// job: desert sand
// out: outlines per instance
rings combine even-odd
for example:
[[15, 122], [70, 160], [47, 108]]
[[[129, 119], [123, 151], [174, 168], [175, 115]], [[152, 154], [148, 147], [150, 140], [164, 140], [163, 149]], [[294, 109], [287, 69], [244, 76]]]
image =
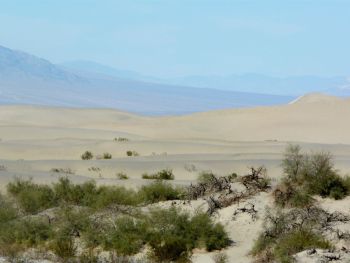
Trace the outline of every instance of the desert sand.
[[[232, 172], [244, 174], [250, 166], [264, 165], [267, 169], [268, 175], [276, 181], [282, 174], [280, 163], [285, 148], [288, 143], [300, 144], [306, 151], [330, 151], [333, 155], [336, 166], [342, 174], [350, 174], [350, 100], [337, 98], [318, 94], [313, 94], [302, 97], [287, 105], [241, 109], [230, 109], [178, 116], [153, 117], [136, 115], [109, 109], [88, 109], [56, 108], [32, 106], [0, 106], [0, 164], [5, 167], [0, 173], [1, 190], [3, 191], [7, 183], [16, 177], [31, 178], [37, 182], [46, 183], [55, 181], [61, 174], [51, 172], [52, 168], [69, 168], [75, 172], [69, 176], [75, 183], [93, 179], [99, 184], [116, 184], [137, 187], [146, 182], [140, 178], [143, 172], [154, 172], [164, 168], [173, 169], [175, 176], [174, 184], [187, 185], [196, 180], [199, 172], [210, 170], [219, 175], [226, 175]], [[225, 225], [235, 243], [226, 251], [231, 262], [252, 262], [248, 253], [261, 227], [262, 218], [253, 222], [247, 215], [242, 215], [232, 221], [232, 214], [238, 204], [221, 210], [215, 219]], [[261, 216], [266, 206], [272, 204], [272, 198], [268, 194], [262, 193], [248, 202], [255, 202]], [[86, 149], [97, 155], [109, 152], [114, 156], [111, 160], [95, 160], [84, 161], [79, 157]], [[211, 254], [199, 251], [194, 254], [194, 262], [212, 262]], [[119, 180], [115, 174], [125, 172], [131, 179]], [[127, 150], [137, 151], [141, 156], [133, 157], [126, 157]], [[117, 137], [125, 137], [130, 141], [122, 142], [113, 141]], [[335, 201], [325, 200], [325, 206], [330, 207], [329, 203]], [[91, 171], [90, 167], [98, 167], [99, 171]]]

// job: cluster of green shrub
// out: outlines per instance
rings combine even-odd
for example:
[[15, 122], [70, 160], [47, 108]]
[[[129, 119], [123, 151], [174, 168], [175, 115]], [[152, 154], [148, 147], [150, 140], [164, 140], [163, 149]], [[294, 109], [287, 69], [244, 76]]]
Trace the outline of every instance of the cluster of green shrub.
[[297, 253], [305, 250], [318, 248], [323, 249], [331, 249], [333, 246], [322, 234], [321, 228], [327, 224], [322, 221], [323, 210], [316, 208], [311, 209], [299, 208], [295, 208], [287, 211], [278, 210], [272, 213], [269, 209], [265, 219], [264, 230], [256, 241], [252, 253], [253, 255], [258, 257], [257, 262], [274, 262], [289, 263], [293, 262], [292, 256]]
[[128, 175], [127, 174], [123, 172], [120, 172], [116, 174], [117, 178], [121, 180], [125, 180], [129, 179]]
[[[224, 248], [230, 244], [230, 240], [222, 225], [214, 223], [212, 219], [205, 213], [197, 213], [192, 216], [188, 213], [175, 208], [163, 209], [155, 208], [148, 212], [138, 213], [131, 215], [127, 214], [118, 216], [111, 220], [96, 219], [93, 208], [79, 206], [62, 206], [55, 211], [55, 220], [51, 221], [44, 216], [30, 216], [20, 217], [15, 205], [5, 200], [1, 196], [0, 203], [0, 254], [13, 258], [18, 253], [30, 247], [38, 247], [50, 250], [65, 262], [97, 262], [89, 260], [96, 257], [94, 250], [97, 246], [107, 251], [113, 251], [119, 256], [126, 256], [133, 255], [139, 252], [146, 246], [151, 248], [149, 256], [150, 262], [187, 262], [194, 248], [202, 248], [210, 251]], [[82, 238], [84, 254], [78, 253], [78, 247], [75, 241], [77, 237]], [[79, 254], [82, 261], [74, 261]], [[162, 185], [157, 181], [158, 186]]]
[[90, 245], [97, 246], [101, 246], [107, 250], [114, 250], [120, 255], [132, 255], [138, 253], [147, 244], [151, 249], [151, 253], [150, 257], [156, 262], [173, 262], [177, 261], [186, 262], [189, 258], [194, 248], [203, 248], [209, 251], [221, 249], [229, 245], [230, 241], [222, 225], [214, 223], [212, 219], [205, 213], [198, 213], [191, 217], [188, 213], [175, 208], [163, 209], [158, 209], [152, 210], [137, 217], [123, 216], [116, 219], [114, 223], [100, 228], [95, 228], [94, 236], [96, 243]]
[[55, 173], [72, 174], [70, 175], [74, 174], [76, 173], [72, 170], [73, 169], [68, 168], [52, 168], [50, 171], [54, 173]]
[[170, 169], [164, 169], [162, 170], [157, 172], [153, 174], [150, 174], [144, 173], [142, 176], [143, 179], [148, 179], [165, 180], [174, 180], [174, 178], [175, 178], [172, 170]]
[[115, 136], [114, 141], [119, 142], [125, 142], [129, 141], [129, 139], [125, 137], [116, 137]]
[[128, 150], [126, 153], [126, 155], [130, 157], [135, 156], [133, 157], [138, 156], [139, 156], [139, 153], [135, 151]]
[[[90, 160], [94, 158], [94, 154], [90, 151], [86, 151], [81, 155], [81, 159], [84, 160]], [[107, 152], [106, 152], [101, 155], [96, 156], [97, 159], [112, 159], [112, 154], [111, 154]]]
[[88, 151], [86, 151], [81, 155], [81, 159], [84, 160], [89, 160], [93, 159], [94, 156], [92, 152]]
[[102, 158], [105, 159], [112, 159], [112, 154], [111, 154], [107, 152], [105, 152], [104, 154], [103, 152]]
[[309, 154], [303, 153], [298, 145], [291, 145], [286, 149], [285, 157], [282, 162], [282, 166], [284, 171], [284, 176], [281, 183], [275, 191], [276, 203], [281, 206], [298, 207], [304, 207], [312, 205], [313, 201], [312, 195], [317, 195], [323, 197], [329, 197], [337, 200], [346, 197], [350, 192], [350, 177], [341, 177], [335, 168], [332, 160], [332, 156], [328, 153], [321, 152]]
[[165, 182], [158, 180], [148, 185], [142, 186], [138, 191], [119, 186], [97, 186], [94, 181], [89, 181], [82, 184], [73, 184], [67, 177], [61, 177], [58, 182], [51, 185], [42, 185], [33, 183], [31, 180], [25, 180], [17, 179], [7, 185], [7, 190], [9, 195], [14, 198], [19, 207], [26, 213], [33, 214], [62, 204], [71, 205], [87, 206], [95, 209], [99, 209], [107, 207], [111, 205], [119, 205], [136, 206], [168, 200], [182, 199], [184, 196], [184, 189], [180, 187], [175, 187]]
[[273, 192], [275, 199], [276, 208], [272, 209], [268, 209], [264, 224], [264, 229], [255, 243], [252, 254], [257, 257], [257, 262], [279, 262], [286, 263], [293, 262], [293, 255], [299, 252], [309, 249], [329, 249], [333, 247], [331, 243], [325, 238], [323, 234], [331, 222], [333, 216], [317, 206], [314, 196], [318, 196], [332, 198], [337, 200], [341, 199], [350, 194], [350, 178], [340, 176], [335, 168], [330, 154], [323, 152], [315, 152], [311, 154], [303, 153], [299, 145], [289, 145], [286, 150], [282, 165], [284, 175], [281, 181]]

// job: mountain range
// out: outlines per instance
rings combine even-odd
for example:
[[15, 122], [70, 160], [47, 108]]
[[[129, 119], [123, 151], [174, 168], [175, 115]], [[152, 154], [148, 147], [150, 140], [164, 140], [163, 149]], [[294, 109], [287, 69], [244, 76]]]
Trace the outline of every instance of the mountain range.
[[113, 108], [136, 113], [150, 115], [184, 114], [192, 112], [205, 111], [218, 109], [283, 104], [291, 101], [303, 93], [311, 91], [321, 91], [339, 95], [350, 95], [349, 85], [346, 78], [341, 77], [331, 78], [300, 77], [281, 79], [252, 74], [240, 76], [236, 75], [228, 76], [202, 76], [166, 79], [143, 75], [136, 72], [125, 70], [119, 70], [90, 61], [74, 61], [61, 64], [54, 64], [47, 60], [19, 51], [0, 46], [0, 104], [25, 104], [72, 107], [107, 108]]

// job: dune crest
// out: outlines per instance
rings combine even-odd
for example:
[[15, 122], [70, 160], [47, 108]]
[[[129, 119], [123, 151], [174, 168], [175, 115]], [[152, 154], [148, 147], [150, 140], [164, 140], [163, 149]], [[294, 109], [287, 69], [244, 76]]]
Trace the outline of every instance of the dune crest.
[[299, 97], [288, 104], [298, 104], [317, 103], [330, 103], [343, 101], [344, 99], [339, 97], [330, 95], [323, 93], [310, 93]]

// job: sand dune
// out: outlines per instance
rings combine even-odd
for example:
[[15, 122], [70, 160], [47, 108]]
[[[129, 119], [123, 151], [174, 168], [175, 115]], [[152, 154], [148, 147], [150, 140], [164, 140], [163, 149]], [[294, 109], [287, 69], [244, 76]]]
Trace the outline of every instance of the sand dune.
[[[343, 174], [350, 173], [350, 123], [347, 119], [350, 114], [350, 100], [315, 94], [303, 97], [288, 105], [245, 109], [231, 109], [180, 116], [156, 117], [146, 117], [109, 109], [78, 109], [23, 106], [0, 106], [0, 162], [6, 169], [0, 172], [0, 189], [4, 190], [5, 185], [16, 176], [27, 178], [32, 177], [34, 181], [45, 183], [55, 181], [62, 175], [51, 172], [51, 168], [70, 168], [75, 173], [68, 176], [75, 182], [94, 179], [100, 184], [121, 184], [130, 187], [137, 187], [147, 182], [140, 177], [143, 172], [154, 172], [164, 168], [172, 168], [176, 177], [175, 184], [188, 184], [196, 179], [200, 171], [211, 170], [220, 175], [236, 172], [244, 174], [248, 167], [263, 165], [267, 167], [269, 176], [278, 179], [281, 175], [280, 161], [285, 147], [289, 142], [300, 143], [305, 150], [322, 150], [332, 152], [337, 167]], [[254, 223], [244, 223], [246, 219], [240, 219], [232, 223], [231, 214], [235, 206], [219, 213], [223, 213], [216, 219], [230, 226], [230, 234], [237, 244], [226, 252], [234, 262], [251, 262], [247, 254], [257, 233], [261, 226], [261, 220]], [[95, 154], [110, 153], [114, 156], [112, 160], [99, 160], [81, 161], [80, 156], [87, 149]], [[194, 262], [212, 262], [210, 254], [195, 253]], [[271, 202], [270, 197], [264, 195], [255, 201], [263, 211], [263, 206]], [[131, 179], [123, 181], [118, 180], [116, 176], [117, 172], [126, 172]], [[137, 157], [126, 157], [126, 150], [136, 151], [141, 155]], [[114, 137], [124, 137], [130, 140], [126, 142], [115, 142]], [[91, 171], [90, 167], [98, 167], [99, 171]], [[251, 233], [250, 238], [245, 238], [245, 233]]]
[[[280, 106], [214, 111], [181, 116], [157, 117], [145, 117], [109, 109], [78, 109], [25, 106], [0, 106], [0, 136], [1, 140], [0, 149], [1, 159], [6, 160], [79, 160], [81, 152], [88, 150], [98, 153], [109, 152], [120, 161], [128, 160], [125, 155], [126, 150], [134, 150], [140, 153], [141, 157], [135, 159], [139, 160], [146, 158], [147, 162], [160, 161], [166, 162], [172, 158], [172, 162], [183, 159], [183, 161], [210, 157], [216, 161], [228, 160], [232, 161], [239, 156], [246, 161], [260, 159], [264, 160], [272, 155], [272, 159], [277, 160], [287, 142], [296, 142], [304, 144], [309, 148], [323, 148], [331, 150], [336, 156], [347, 156], [349, 152], [346, 144], [350, 144], [350, 123], [346, 120], [350, 113], [350, 100], [317, 94], [312, 94], [300, 99], [292, 104]], [[112, 140], [116, 137], [127, 137], [129, 142], [118, 143]]]

